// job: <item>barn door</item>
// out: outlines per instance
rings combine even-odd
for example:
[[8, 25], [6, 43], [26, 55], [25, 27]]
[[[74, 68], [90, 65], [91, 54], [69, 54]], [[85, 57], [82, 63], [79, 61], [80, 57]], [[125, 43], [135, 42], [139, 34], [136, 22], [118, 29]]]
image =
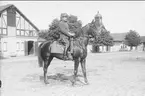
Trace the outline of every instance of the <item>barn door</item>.
[[36, 41], [34, 45], [34, 53], [36, 57], [38, 54], [38, 42]]
[[28, 54], [28, 41], [25, 41], [24, 48], [24, 53], [26, 57]]

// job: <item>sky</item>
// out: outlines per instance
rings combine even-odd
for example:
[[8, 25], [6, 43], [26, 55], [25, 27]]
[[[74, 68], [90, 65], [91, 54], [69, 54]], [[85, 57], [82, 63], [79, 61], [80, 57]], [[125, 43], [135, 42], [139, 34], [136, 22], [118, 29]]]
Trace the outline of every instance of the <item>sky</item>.
[[60, 14], [62, 13], [66, 13], [70, 15], [70, 14], [75, 15], [79, 18], [78, 19], [82, 21], [83, 25], [83, 26], [92, 21], [97, 13], [99, 10], [99, 12], [102, 16], [102, 21], [107, 30], [111, 32], [112, 33], [120, 33], [127, 32], [130, 30], [134, 30], [140, 34], [141, 36], [145, 36], [145, 1], [0, 1], [0, 5], [10, 4], [14, 4], [30, 21], [40, 29], [48, 29], [49, 24], [51, 24], [52, 20], [56, 18], [60, 19]]

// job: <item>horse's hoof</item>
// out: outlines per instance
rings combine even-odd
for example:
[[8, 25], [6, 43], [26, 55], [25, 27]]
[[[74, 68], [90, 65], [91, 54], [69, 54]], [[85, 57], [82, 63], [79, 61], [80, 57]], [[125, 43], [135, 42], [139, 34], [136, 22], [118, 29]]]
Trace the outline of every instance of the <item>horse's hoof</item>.
[[76, 85], [75, 84], [75, 81], [72, 81], [72, 86]]
[[89, 83], [86, 79], [85, 81], [85, 85], [89, 85]]
[[89, 83], [87, 82], [85, 82], [85, 85], [89, 85]]
[[75, 83], [72, 83], [73, 88], [75, 85]]

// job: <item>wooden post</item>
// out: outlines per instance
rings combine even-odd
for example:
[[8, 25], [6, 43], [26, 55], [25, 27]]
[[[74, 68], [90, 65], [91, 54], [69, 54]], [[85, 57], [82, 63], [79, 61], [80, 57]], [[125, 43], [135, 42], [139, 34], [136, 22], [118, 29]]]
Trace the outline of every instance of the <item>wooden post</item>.
[[25, 41], [24, 44], [24, 55], [27, 56], [28, 54], [28, 41]]
[[34, 43], [34, 53], [36, 57], [38, 54], [38, 42], [36, 40]]

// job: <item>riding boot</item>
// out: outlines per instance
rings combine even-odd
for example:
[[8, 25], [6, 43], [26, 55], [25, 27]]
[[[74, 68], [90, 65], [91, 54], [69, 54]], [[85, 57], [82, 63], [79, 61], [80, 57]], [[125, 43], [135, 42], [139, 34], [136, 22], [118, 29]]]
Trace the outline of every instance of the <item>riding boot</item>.
[[68, 60], [73, 60], [72, 54], [73, 52], [73, 38], [70, 38], [69, 44], [70, 48], [68, 49], [71, 51], [67, 52], [67, 56]]
[[63, 58], [64, 60], [68, 60], [67, 52], [67, 48], [65, 46]]
[[70, 52], [73, 53], [73, 38], [71, 38], [70, 41]]

